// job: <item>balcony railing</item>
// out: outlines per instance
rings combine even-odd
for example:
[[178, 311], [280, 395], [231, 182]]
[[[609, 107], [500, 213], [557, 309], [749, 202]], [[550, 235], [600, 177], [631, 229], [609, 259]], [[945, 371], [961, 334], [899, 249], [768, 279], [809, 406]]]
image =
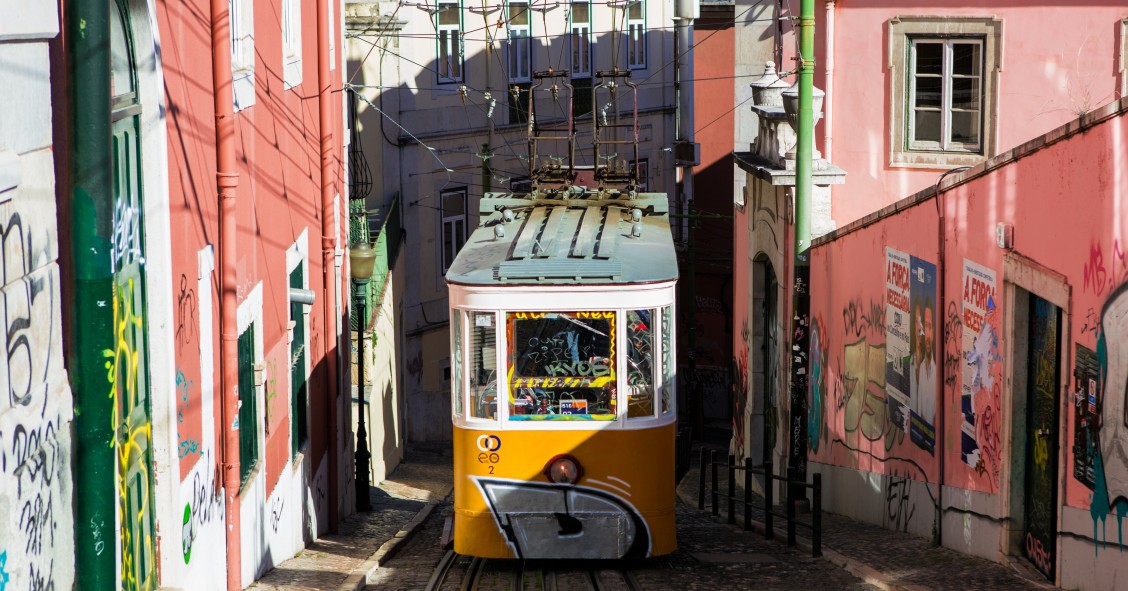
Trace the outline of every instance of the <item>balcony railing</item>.
[[[350, 204], [350, 245], [362, 240], [371, 242], [376, 253], [376, 257], [371, 281], [361, 288], [366, 302], [367, 318], [363, 319], [365, 330], [369, 330], [377, 317], [387, 286], [389, 273], [394, 267], [403, 235], [399, 209], [399, 196], [377, 210], [365, 211], [363, 200], [353, 200]], [[351, 329], [356, 331], [359, 319], [355, 310], [351, 322]], [[353, 283], [352, 290], [353, 301], [358, 297], [357, 286]]]

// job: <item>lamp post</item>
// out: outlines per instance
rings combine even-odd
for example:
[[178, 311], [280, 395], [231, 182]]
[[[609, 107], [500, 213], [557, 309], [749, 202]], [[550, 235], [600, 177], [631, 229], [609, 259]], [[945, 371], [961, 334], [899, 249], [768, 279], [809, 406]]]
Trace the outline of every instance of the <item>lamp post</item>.
[[356, 507], [358, 511], [367, 511], [371, 509], [369, 494], [369, 472], [370, 454], [367, 442], [365, 419], [364, 329], [367, 322], [365, 288], [371, 279], [376, 254], [369, 243], [362, 241], [353, 245], [349, 250], [351, 277], [355, 288], [358, 317], [357, 325], [358, 367], [358, 423], [355, 460]]

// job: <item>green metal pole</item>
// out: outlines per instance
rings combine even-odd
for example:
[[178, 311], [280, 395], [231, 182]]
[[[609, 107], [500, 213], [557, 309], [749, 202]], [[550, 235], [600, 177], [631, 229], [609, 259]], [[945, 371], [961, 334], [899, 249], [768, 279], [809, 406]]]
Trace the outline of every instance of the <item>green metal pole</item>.
[[[807, 455], [807, 375], [810, 315], [809, 284], [810, 268], [809, 250], [811, 241], [810, 218], [810, 207], [812, 187], [814, 114], [812, 105], [814, 61], [814, 0], [801, 0], [799, 23], [799, 96], [796, 165], [794, 247], [794, 264], [792, 298], [792, 350], [791, 417], [789, 433], [789, 479], [805, 483]], [[797, 498], [805, 495], [805, 486], [788, 486], [789, 498]]]
[[116, 585], [116, 556], [119, 536], [114, 516], [118, 498], [115, 473], [112, 422], [114, 398], [110, 394], [114, 384], [108, 380], [102, 351], [112, 350], [113, 320], [113, 281], [110, 253], [112, 229], [112, 184], [110, 58], [110, 3], [105, 0], [75, 0], [66, 4], [65, 36], [70, 118], [70, 228], [72, 263], [66, 278], [71, 290], [69, 317], [73, 325], [68, 351], [75, 420], [74, 491], [85, 491], [75, 495], [75, 532], [76, 572], [82, 573], [75, 583], [77, 589], [111, 589]]

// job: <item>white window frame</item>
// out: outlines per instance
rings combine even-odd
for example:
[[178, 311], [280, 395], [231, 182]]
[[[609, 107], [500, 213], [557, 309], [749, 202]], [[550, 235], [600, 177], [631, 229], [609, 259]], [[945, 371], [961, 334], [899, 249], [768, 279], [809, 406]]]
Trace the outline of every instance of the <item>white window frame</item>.
[[[985, 97], [983, 93], [983, 53], [984, 43], [982, 38], [926, 38], [911, 38], [908, 44], [910, 55], [908, 99], [910, 103], [907, 117], [909, 149], [954, 152], [963, 152], [980, 153], [982, 145], [983, 107]], [[978, 141], [972, 143], [955, 141], [952, 137], [952, 119], [955, 112], [969, 112], [973, 110], [955, 108], [953, 101], [953, 92], [955, 80], [960, 79], [978, 79], [979, 94], [977, 107], [974, 111], [978, 112]], [[979, 62], [979, 75], [958, 75], [953, 71], [954, 49], [956, 45], [973, 45], [978, 47]], [[939, 45], [942, 49], [942, 68], [940, 75], [920, 74], [917, 69], [917, 47], [921, 44]], [[941, 81], [941, 103], [939, 107], [917, 107], [916, 102], [917, 97], [916, 84], [923, 77], [939, 77]], [[915, 122], [917, 111], [928, 111], [939, 112], [941, 124], [939, 142], [917, 138]]]
[[[888, 147], [888, 166], [898, 168], [948, 169], [958, 166], [974, 166], [995, 155], [997, 147], [997, 125], [999, 108], [998, 75], [1002, 68], [1002, 43], [1003, 21], [990, 16], [970, 16], [964, 17], [945, 15], [941, 16], [907, 16], [891, 18], [888, 23], [886, 66], [889, 76]], [[939, 146], [927, 147], [912, 144], [910, 122], [913, 116], [913, 60], [912, 42], [928, 39], [959, 41], [977, 39], [982, 43], [981, 93], [983, 98], [981, 106], [981, 133], [978, 147], [971, 151], [965, 146], [946, 151]]]
[[255, 104], [255, 89], [254, 68], [255, 64], [253, 0], [229, 0], [232, 59], [232, 85], [234, 110], [239, 111]]
[[[461, 0], [437, 0], [437, 11], [435, 15], [437, 67], [438, 83], [460, 83], [464, 78], [463, 66], [462, 9]], [[445, 11], [456, 10], [457, 18], [457, 23], [442, 23]]]
[[[506, 20], [508, 37], [507, 48], [507, 72], [510, 84], [531, 82], [532, 64], [532, 47], [531, 28], [532, 12], [530, 4], [527, 0], [521, 0], [516, 2], [506, 2], [507, 16]], [[522, 6], [526, 16], [524, 24], [514, 24], [515, 5]]]
[[[591, 78], [593, 58], [592, 51], [593, 47], [591, 29], [593, 3], [588, 0], [577, 0], [572, 2], [572, 7], [569, 12], [570, 27], [569, 32], [569, 53], [571, 78]], [[580, 4], [587, 5], [588, 17], [586, 21], [576, 21], [574, 17], [574, 6]], [[582, 57], [577, 59], [577, 53]]]
[[[646, 44], [647, 35], [646, 24], [646, 0], [628, 0], [624, 7], [625, 11], [627, 63], [629, 68], [633, 70], [646, 68], [647, 49]], [[639, 18], [631, 18], [631, 7], [636, 4], [640, 5]]]
[[[458, 252], [467, 241], [469, 232], [468, 221], [468, 190], [464, 187], [440, 191], [440, 200], [441, 230], [439, 245], [442, 273], [445, 277]], [[445, 208], [447, 197], [458, 196], [462, 198], [462, 212], [458, 214], [448, 214]], [[450, 238], [453, 250], [448, 253], [447, 244], [447, 238]]]
[[302, 46], [301, 7], [301, 0], [282, 0], [282, 28], [284, 88], [288, 90], [302, 83]]

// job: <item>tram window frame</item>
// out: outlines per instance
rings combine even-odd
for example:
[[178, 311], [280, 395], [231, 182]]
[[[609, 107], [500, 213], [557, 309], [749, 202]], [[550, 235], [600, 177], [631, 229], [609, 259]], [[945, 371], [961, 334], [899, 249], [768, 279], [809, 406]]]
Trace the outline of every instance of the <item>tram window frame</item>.
[[[470, 419], [481, 421], [495, 421], [499, 418], [497, 401], [499, 396], [498, 381], [498, 326], [497, 311], [470, 311], [467, 316], [470, 324], [468, 330], [469, 334], [468, 343], [467, 392], [469, 398], [467, 414]], [[488, 399], [491, 391], [492, 384], [493, 401]], [[492, 363], [492, 367], [485, 366]], [[480, 368], [475, 366], [482, 364]]]
[[454, 416], [459, 417], [463, 415], [463, 386], [465, 381], [463, 369], [463, 354], [464, 350], [463, 335], [462, 311], [456, 308], [451, 308], [451, 349], [452, 353], [451, 366], [452, 411]]
[[661, 398], [661, 415], [665, 416], [673, 414], [676, 408], [675, 387], [676, 386], [674, 372], [675, 366], [673, 358], [676, 345], [674, 341], [673, 318], [673, 306], [668, 305], [662, 307], [662, 318], [659, 329], [662, 347], [661, 354], [661, 363], [662, 381], [660, 386]]
[[[656, 373], [654, 356], [656, 349], [658, 318], [657, 309], [648, 308], [626, 310], [625, 328], [626, 332], [626, 354], [624, 358], [627, 365], [624, 372], [626, 381], [626, 416], [627, 420], [655, 418]], [[643, 351], [641, 345], [647, 348]]]
[[[618, 421], [621, 406], [618, 394], [618, 348], [620, 309], [577, 311], [511, 310], [505, 314], [506, 342], [508, 346], [504, 360], [507, 378], [508, 398], [507, 420], [517, 422], [543, 422], [594, 421], [604, 423]], [[589, 343], [586, 347], [587, 361], [578, 359], [576, 349], [572, 349], [573, 365], [586, 364], [592, 376], [532, 375], [526, 375], [518, 366], [532, 362], [535, 368], [538, 363], [529, 348], [516, 345], [519, 339], [518, 321], [563, 320], [579, 325], [585, 320], [607, 320], [606, 333], [599, 332], [591, 326], [587, 328], [604, 336], [607, 345]], [[579, 347], [579, 338], [571, 342], [565, 336], [564, 347]], [[599, 369], [599, 375], [591, 364], [600, 360], [607, 365]], [[595, 405], [606, 403], [609, 412], [590, 412], [604, 408]], [[535, 331], [537, 335], [542, 335], [542, 328]], [[555, 340], [560, 333], [549, 336]], [[522, 327], [519, 332], [526, 332], [528, 328]], [[599, 345], [599, 350], [590, 350]]]

